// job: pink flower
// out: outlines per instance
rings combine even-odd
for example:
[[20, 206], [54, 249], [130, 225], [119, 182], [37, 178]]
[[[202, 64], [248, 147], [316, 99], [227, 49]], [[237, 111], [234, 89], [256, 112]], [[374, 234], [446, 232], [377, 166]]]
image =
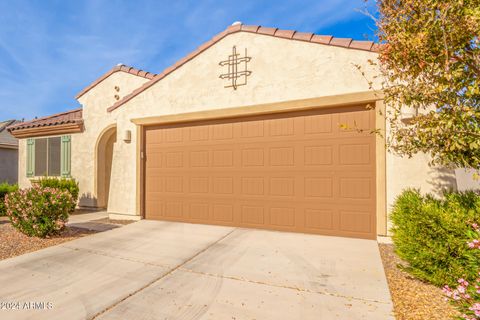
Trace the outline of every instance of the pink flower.
[[480, 249], [480, 241], [479, 239], [475, 239], [470, 242], [467, 242], [468, 247], [472, 249], [476, 248]]
[[473, 306], [468, 309], [472, 311], [473, 311], [476, 316], [479, 317], [480, 315], [480, 303], [476, 303], [472, 305]]

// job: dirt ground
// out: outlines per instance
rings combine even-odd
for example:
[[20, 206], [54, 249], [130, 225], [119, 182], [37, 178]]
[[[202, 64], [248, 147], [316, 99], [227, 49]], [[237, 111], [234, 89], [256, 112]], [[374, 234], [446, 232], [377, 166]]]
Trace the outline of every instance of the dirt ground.
[[447, 302], [441, 289], [421, 281], [396, 267], [404, 262], [395, 254], [393, 245], [387, 244], [379, 244], [380, 251], [392, 298], [394, 305], [394, 309], [396, 320], [442, 320], [453, 319], [458, 314], [454, 308]]

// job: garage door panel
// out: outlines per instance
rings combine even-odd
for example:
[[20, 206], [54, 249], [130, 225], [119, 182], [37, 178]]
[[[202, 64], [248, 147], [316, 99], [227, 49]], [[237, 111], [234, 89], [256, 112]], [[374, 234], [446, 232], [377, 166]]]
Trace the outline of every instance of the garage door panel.
[[262, 175], [262, 177], [255, 176], [251, 177], [245, 176], [240, 177], [241, 183], [241, 188], [240, 195], [243, 196], [261, 196], [262, 198], [265, 196], [266, 186], [265, 179]]
[[212, 155], [212, 159], [211, 166], [214, 167], [218, 167], [222, 168], [229, 167], [233, 167], [234, 163], [234, 150], [224, 148], [217, 150], [213, 150]]
[[372, 220], [371, 222], [372, 216], [368, 210], [362, 211], [358, 209], [354, 210], [339, 210], [340, 218], [340, 230], [347, 232], [355, 232], [369, 234], [373, 231], [372, 228]]
[[194, 142], [204, 141], [208, 141], [210, 136], [209, 129], [211, 128], [208, 126], [193, 126], [189, 128], [188, 127], [189, 137], [190, 141], [196, 141]]
[[335, 180], [333, 176], [330, 177], [326, 176], [317, 176], [313, 177], [304, 177], [304, 195], [305, 199], [308, 199], [312, 201], [324, 201], [328, 199], [333, 199], [335, 196]]
[[317, 166], [333, 166], [333, 160], [334, 146], [330, 145], [322, 145], [314, 144], [312, 145], [307, 145], [303, 146], [303, 161], [301, 161], [305, 167]]
[[340, 179], [340, 196], [345, 199], [371, 199], [373, 190], [371, 190], [372, 179], [367, 177], [345, 177]]
[[278, 137], [286, 138], [294, 136], [295, 132], [295, 118], [285, 118], [281, 119], [267, 120], [268, 133], [269, 137], [273, 138]]
[[247, 147], [241, 148], [241, 158], [240, 165], [243, 167], [264, 167], [265, 165], [265, 152], [264, 148], [252, 146]]
[[268, 195], [273, 197], [277, 196], [284, 197], [296, 197], [296, 190], [298, 193], [299, 189], [294, 186], [296, 185], [295, 176], [282, 176], [278, 177], [269, 177], [269, 186]]
[[[374, 120], [374, 113], [361, 107], [349, 107], [336, 112], [330, 110], [297, 112], [289, 114], [260, 116], [242, 119], [220, 120], [152, 127], [146, 129], [145, 204], [146, 218], [153, 219], [214, 224], [368, 238], [375, 238], [375, 136], [370, 133]], [[347, 129], [340, 126], [342, 121], [347, 124]]]
[[337, 214], [337, 210], [330, 208], [305, 208], [303, 211], [305, 219], [305, 223], [304, 227], [308, 230], [314, 230], [314, 232], [331, 231], [338, 229], [338, 222], [335, 220], [338, 220]]
[[[345, 126], [339, 131], [340, 135], [356, 135], [360, 134], [364, 135], [368, 133], [374, 126], [374, 118], [370, 116], [370, 112], [358, 111], [351, 111], [353, 112], [338, 113], [338, 124]], [[357, 132], [362, 130], [366, 132], [361, 133]]]
[[230, 225], [233, 224], [234, 220], [234, 207], [235, 206], [230, 203], [213, 203], [212, 206], [213, 214], [212, 219], [214, 222], [221, 223], [225, 223]]
[[[148, 201], [146, 204], [145, 210], [150, 213], [149, 214], [149, 215], [151, 218], [160, 217], [164, 215], [164, 203], [163, 201], [155, 200], [151, 200], [153, 201]], [[149, 194], [149, 196], [152, 196], [152, 194]], [[156, 198], [158, 197], [153, 196]]]
[[242, 123], [240, 123], [241, 132], [240, 133], [240, 137], [243, 138], [254, 138], [265, 137], [264, 122], [263, 120], [258, 120], [256, 121], [246, 121]]
[[298, 215], [295, 207], [287, 207], [278, 205], [274, 205], [269, 208], [269, 224], [279, 228], [285, 228], [289, 230], [294, 229], [298, 222], [296, 222]]
[[356, 144], [343, 144], [339, 145], [339, 160], [341, 165], [367, 165], [371, 163], [371, 145], [368, 143], [358, 143]]
[[189, 176], [191, 177], [187, 178], [189, 181], [188, 187], [188, 191], [186, 192], [192, 193], [203, 194], [207, 194], [211, 192], [210, 187], [210, 178], [207, 176]]
[[189, 215], [185, 218], [190, 219], [199, 220], [199, 222], [205, 222], [211, 220], [210, 205], [208, 202], [190, 202], [192, 203], [189, 203], [187, 214]]
[[209, 166], [210, 160], [210, 154], [209, 150], [201, 149], [199, 150], [193, 150], [189, 152], [189, 167], [198, 168], [208, 168]]
[[277, 167], [281, 166], [286, 167], [291, 167], [295, 165], [295, 146], [279, 146], [277, 147], [269, 147], [269, 166], [273, 166]]
[[213, 176], [212, 179], [213, 188], [213, 192], [212, 194], [213, 196], [224, 195], [230, 196], [238, 192], [234, 192], [239, 189], [237, 188], [239, 187], [235, 188], [235, 180], [233, 176]]
[[305, 135], [318, 134], [330, 134], [336, 129], [332, 123], [336, 115], [328, 114], [316, 114], [312, 115], [304, 116], [304, 124], [303, 126]]

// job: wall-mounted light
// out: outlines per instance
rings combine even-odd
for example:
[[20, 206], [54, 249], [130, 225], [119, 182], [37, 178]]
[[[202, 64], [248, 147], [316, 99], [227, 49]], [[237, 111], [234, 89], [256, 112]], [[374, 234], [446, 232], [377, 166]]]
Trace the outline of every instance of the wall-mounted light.
[[123, 136], [123, 141], [128, 143], [131, 142], [131, 130], [125, 130]]

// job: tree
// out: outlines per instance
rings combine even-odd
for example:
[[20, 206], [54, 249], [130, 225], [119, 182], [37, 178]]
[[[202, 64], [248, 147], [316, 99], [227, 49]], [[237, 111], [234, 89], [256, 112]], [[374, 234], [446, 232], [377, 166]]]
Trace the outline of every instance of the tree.
[[[480, 0], [378, 0], [377, 36], [382, 44], [379, 55], [379, 65], [384, 80], [383, 87], [386, 102], [392, 110], [388, 116], [392, 140], [388, 142], [390, 148], [403, 155], [411, 156], [416, 153], [423, 152], [430, 154], [435, 164], [463, 167], [480, 168], [480, 162], [480, 31]], [[415, 116], [406, 124], [400, 120], [406, 109], [414, 111]]]

